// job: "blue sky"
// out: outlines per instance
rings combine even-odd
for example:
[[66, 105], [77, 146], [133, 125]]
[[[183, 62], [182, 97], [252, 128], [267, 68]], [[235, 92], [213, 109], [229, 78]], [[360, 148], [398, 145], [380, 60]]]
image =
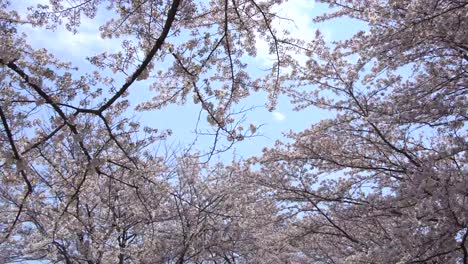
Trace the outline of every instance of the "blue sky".
[[[251, 123], [257, 126], [262, 125], [258, 130], [259, 136], [239, 142], [229, 151], [221, 155], [220, 159], [230, 159], [234, 150], [237, 157], [247, 157], [260, 154], [263, 148], [272, 146], [276, 140], [284, 140], [283, 133], [290, 131], [300, 131], [324, 118], [332, 115], [319, 109], [309, 108], [296, 113], [287, 98], [281, 95], [275, 110], [270, 112], [266, 108], [267, 97], [265, 93], [260, 92], [252, 95], [241, 103], [237, 108], [243, 108], [257, 107], [246, 113], [245, 127]], [[83, 71], [88, 71], [92, 70], [85, 58], [104, 51], [112, 52], [120, 48], [120, 40], [101, 39], [97, 30], [99, 23], [88, 19], [84, 19], [78, 34], [74, 35], [62, 28], [44, 35], [42, 31], [30, 28], [24, 28], [33, 47], [38, 48], [44, 47], [61, 59], [71, 61]], [[324, 23], [316, 24], [312, 22], [312, 18], [328, 9], [327, 6], [306, 0], [293, 0], [277, 8], [279, 16], [294, 20], [294, 22], [284, 20], [275, 22], [275, 28], [290, 30], [292, 37], [299, 37], [308, 40], [312, 39], [317, 29], [321, 30], [327, 41], [338, 40], [350, 37], [355, 32], [363, 27], [362, 23], [358, 24], [354, 21], [347, 19], [336, 20], [332, 23]], [[137, 118], [142, 124], [161, 129], [171, 129], [173, 134], [168, 140], [168, 145], [184, 147], [193, 142], [197, 137], [195, 130], [200, 107], [189, 100], [186, 106], [171, 105], [161, 110], [156, 110], [142, 113], [138, 112], [134, 113]], [[258, 55], [253, 64], [259, 71], [252, 74], [261, 74], [273, 57], [267, 53], [267, 43], [259, 42], [257, 45]], [[153, 96], [144, 82], [137, 82], [130, 88], [131, 102], [140, 102]], [[210, 147], [213, 142], [213, 138], [209, 136], [199, 136], [193, 148], [203, 151]], [[210, 129], [206, 121], [206, 117], [202, 117], [198, 127], [199, 131], [206, 131]], [[37, 0], [31, 1], [24, 0], [15, 2], [15, 6], [30, 5], [44, 1]], [[97, 15], [97, 20], [102, 20], [106, 14], [101, 12]]]

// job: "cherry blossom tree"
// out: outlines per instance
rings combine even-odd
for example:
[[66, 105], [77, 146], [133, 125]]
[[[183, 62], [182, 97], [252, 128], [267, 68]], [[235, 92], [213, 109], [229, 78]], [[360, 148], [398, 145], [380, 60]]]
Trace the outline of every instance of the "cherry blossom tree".
[[284, 90], [290, 95], [298, 110], [314, 106], [332, 111], [336, 117], [324, 120], [299, 133], [290, 133], [291, 143], [277, 143], [276, 147], [265, 152], [263, 157], [255, 160], [263, 165], [257, 181], [275, 192], [276, 199], [284, 203], [291, 215], [290, 235], [292, 244], [312, 261], [319, 263], [468, 263], [468, 219], [466, 113], [467, 106], [468, 21], [466, 15], [467, 1], [352, 1], [322, 1], [334, 8], [332, 12], [316, 18], [320, 22], [346, 17], [366, 22], [369, 28], [346, 40], [327, 44], [319, 31], [314, 41], [299, 47], [309, 59], [305, 64], [295, 63], [289, 78], [293, 83]]
[[[210, 156], [253, 134], [255, 130], [243, 131], [237, 128], [239, 121], [234, 106], [253, 91], [265, 88], [274, 97], [281, 83], [280, 72], [287, 58], [271, 24], [276, 17], [271, 8], [282, 1], [139, 1], [44, 1], [26, 8], [22, 3], [1, 0], [0, 5], [0, 115], [1, 119], [0, 144], [0, 226], [1, 234], [0, 243], [2, 262], [25, 260], [47, 260], [66, 263], [159, 262], [215, 261], [236, 262], [240, 259], [260, 258], [263, 247], [255, 246], [259, 232], [247, 232], [247, 227], [271, 226], [273, 204], [261, 201], [235, 186], [235, 181], [227, 176], [220, 186], [210, 181], [211, 174], [196, 167], [197, 160], [168, 162], [167, 155], [160, 156], [152, 150], [172, 133], [144, 126], [129, 118], [132, 110], [147, 111], [192, 100], [200, 106], [213, 130], [214, 143], [212, 149], [207, 151]], [[76, 63], [64, 61], [47, 49], [35, 47], [26, 34], [27, 29], [47, 33], [56, 30], [66, 30], [76, 34], [80, 32], [80, 24], [86, 19], [101, 23], [98, 33], [102, 38], [121, 42], [121, 48], [115, 51], [90, 54], [87, 59], [92, 68], [80, 69]], [[255, 41], [258, 37], [268, 42], [276, 59], [265, 76], [252, 76], [247, 72], [248, 60], [256, 56]], [[143, 84], [153, 92], [153, 98], [138, 103], [136, 109], [130, 109], [129, 95], [133, 87]], [[251, 223], [253, 208], [266, 209], [264, 220]], [[230, 143], [226, 146], [216, 145], [224, 138]], [[96, 19], [100, 11], [104, 20]]]

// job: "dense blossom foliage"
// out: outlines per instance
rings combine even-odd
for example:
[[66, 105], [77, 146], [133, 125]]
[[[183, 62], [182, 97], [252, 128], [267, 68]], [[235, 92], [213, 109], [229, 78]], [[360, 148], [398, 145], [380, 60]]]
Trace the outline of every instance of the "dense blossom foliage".
[[[366, 23], [366, 28], [349, 39], [328, 43], [319, 30], [311, 41], [296, 39], [274, 27], [275, 21], [284, 19], [274, 14], [282, 0], [218, 0], [202, 1], [180, 0], [117, 0], [44, 1], [28, 8], [19, 6], [16, 1], [0, 0], [0, 262], [35, 260], [65, 263], [468, 263], [467, 101], [468, 27], [467, 2], [446, 0], [375, 0], [317, 1], [330, 5], [330, 12], [315, 18], [316, 24], [345, 18]], [[160, 147], [172, 131], [146, 127], [129, 117], [132, 110], [149, 111], [192, 101], [200, 106], [213, 132], [214, 143], [208, 157], [257, 132], [254, 124], [247, 130], [239, 129], [242, 121], [236, 106], [255, 91], [265, 91], [269, 96], [267, 105], [274, 108], [278, 94], [288, 95], [298, 111], [312, 107], [328, 110], [334, 115], [300, 132], [290, 133], [288, 143], [279, 142], [260, 156], [227, 164], [203, 163], [194, 152], [162, 151]], [[90, 68], [84, 70], [45, 49], [35, 47], [24, 32], [66, 30], [77, 34], [84, 20], [98, 21], [100, 38], [121, 42], [120, 49], [90, 55], [87, 59]], [[265, 75], [251, 73], [260, 39], [268, 44], [272, 62]], [[151, 98], [132, 107], [129, 97], [141, 83], [150, 88]]]

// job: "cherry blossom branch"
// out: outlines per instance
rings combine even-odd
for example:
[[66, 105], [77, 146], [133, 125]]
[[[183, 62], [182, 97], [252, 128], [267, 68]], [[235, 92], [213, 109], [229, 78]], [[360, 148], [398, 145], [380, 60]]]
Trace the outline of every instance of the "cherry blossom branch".
[[346, 238], [352, 242], [357, 244], [361, 244], [359, 241], [354, 238], [349, 234], [342, 228], [335, 223], [318, 205], [308, 197], [305, 197], [328, 222], [341, 233], [343, 234], [345, 238]]
[[253, 0], [252, 1], [252, 2], [259, 11], [264, 19], [265, 25], [270, 33], [270, 34], [273, 39], [274, 44], [275, 48], [275, 53], [277, 62], [276, 69], [276, 73], [275, 84], [273, 88], [273, 98], [277, 97], [275, 95], [279, 92], [280, 86], [279, 81], [280, 83], [280, 69], [281, 63], [279, 51], [279, 42], [276, 36], [276, 35], [271, 27], [270, 23], [265, 13], [261, 7]]
[[[200, 92], [198, 86], [194, 80], [192, 80], [191, 83], [194, 88], [196, 96], [201, 103], [202, 104], [202, 108], [205, 109], [211, 119], [215, 122], [217, 126], [217, 130], [215, 134], [215, 139], [214, 144], [215, 144], [211, 149], [210, 153], [208, 157], [208, 161], [210, 160], [216, 149], [216, 145], [218, 141], [219, 133], [220, 129], [226, 133], [231, 137], [232, 137], [234, 142], [235, 137], [233, 136], [232, 132], [227, 129], [226, 126], [225, 122], [223, 120], [219, 120], [213, 112], [211, 108], [205, 100]], [[179, 65], [184, 71], [186, 73], [194, 79], [196, 78], [195, 74], [190, 71], [182, 62], [180, 58], [174, 53], [172, 53], [173, 57], [175, 58]]]
[[103, 122], [110, 137], [116, 144], [118, 147], [124, 154], [127, 158], [129, 160], [133, 163], [136, 168], [138, 168], [138, 166], [136, 162], [127, 152], [122, 145], [114, 135], [110, 126], [108, 122], [102, 114], [101, 113], [97, 116], [99, 116]]
[[[17, 168], [26, 184], [27, 188], [25, 193], [19, 206], [18, 211], [12, 224], [9, 228], [4, 238], [4, 241], [1, 241], [0, 244], [7, 240], [10, 236], [17, 223], [25, 205], [26, 201], [29, 196], [33, 191], [32, 185], [25, 172], [25, 166], [27, 166], [23, 160], [22, 160], [14, 142], [13, 136], [8, 124], [6, 117], [1, 106], [0, 107], [0, 117], [11, 148], [15, 159], [17, 162]], [[20, 163], [22, 163], [20, 167]]]
[[178, 10], [179, 5], [181, 1], [179, 0], [173, 0], [171, 7], [168, 12], [167, 18], [160, 36], [156, 41], [152, 48], [147, 55], [143, 62], [123, 85], [112, 98], [111, 98], [97, 110], [90, 112], [97, 113], [101, 113], [111, 106], [114, 102], [122, 96], [127, 90], [137, 79], [146, 68], [151, 61], [155, 55], [161, 48], [164, 43], [166, 38], [168, 35], [174, 21], [175, 21], [175, 17]]
[[225, 0], [224, 13], [224, 27], [225, 45], [227, 53], [229, 59], [229, 63], [231, 79], [231, 86], [230, 99], [229, 97], [227, 104], [226, 102], [226, 107], [229, 107], [229, 103], [230, 104], [235, 92], [235, 78], [234, 63], [233, 63], [231, 50], [229, 37], [228, 16], [228, 0]]
[[468, 264], [468, 252], [466, 243], [468, 236], [468, 228], [465, 227], [465, 234], [463, 236], [462, 240], [460, 244], [460, 249], [462, 250], [463, 254], [463, 264]]
[[[52, 107], [67, 125], [73, 134], [77, 136], [80, 135], [76, 127], [76, 124], [71, 123], [66, 115], [58, 105], [40, 86], [33, 82], [31, 80], [28, 74], [27, 74], [21, 69], [16, 65], [14, 61], [11, 61], [7, 63], [0, 59], [0, 63], [2, 63], [15, 72], [37, 93], [45, 100], [47, 104], [51, 105]], [[79, 140], [79, 144], [88, 161], [92, 159], [88, 151], [85, 147], [82, 140]]]

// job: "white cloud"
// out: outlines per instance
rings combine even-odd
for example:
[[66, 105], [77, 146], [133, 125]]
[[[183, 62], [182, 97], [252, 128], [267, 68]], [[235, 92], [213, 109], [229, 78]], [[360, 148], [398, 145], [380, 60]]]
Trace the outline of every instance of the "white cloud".
[[[28, 36], [29, 42], [35, 48], [47, 48], [51, 52], [57, 55], [58, 54], [65, 60], [74, 60], [94, 55], [101, 52], [114, 52], [120, 48], [121, 39], [104, 39], [100, 37], [99, 26], [105, 22], [108, 14], [103, 11], [94, 18], [92, 19], [82, 16], [81, 24], [78, 30], [78, 33], [74, 34], [66, 29], [63, 25], [59, 25], [57, 29], [53, 31], [47, 31], [42, 28], [35, 28], [28, 25], [25, 25], [23, 29]], [[38, 2], [45, 0], [32, 0]]]
[[283, 113], [275, 111], [275, 112], [272, 113], [273, 117], [276, 121], [280, 122], [284, 121], [286, 117]]

